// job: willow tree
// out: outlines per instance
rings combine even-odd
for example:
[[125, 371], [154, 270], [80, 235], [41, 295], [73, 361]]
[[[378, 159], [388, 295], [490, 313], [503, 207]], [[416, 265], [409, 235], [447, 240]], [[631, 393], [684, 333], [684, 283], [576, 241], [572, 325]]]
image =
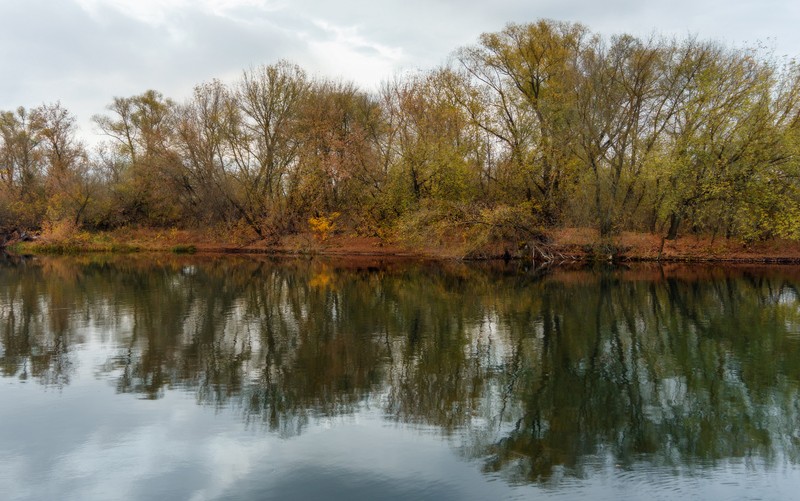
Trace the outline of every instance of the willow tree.
[[586, 192], [594, 202], [595, 217], [601, 236], [611, 235], [626, 227], [633, 227], [638, 219], [637, 214], [647, 205], [642, 203], [654, 194], [648, 191], [648, 181], [661, 160], [662, 146], [668, 128], [682, 104], [686, 90], [686, 83], [676, 68], [687, 55], [674, 44], [661, 40], [642, 40], [626, 35], [612, 38], [610, 44], [598, 39], [582, 53], [581, 62], [582, 78], [576, 90], [576, 99], [579, 112], [575, 127], [580, 137], [578, 153], [581, 160]]
[[39, 228], [45, 220], [54, 223], [62, 220], [74, 225], [79, 225], [95, 189], [96, 179], [89, 166], [88, 156], [83, 145], [77, 138], [77, 128], [74, 116], [59, 103], [45, 104], [29, 110], [21, 107], [14, 111], [0, 113], [0, 219], [6, 233], [11, 230], [25, 231]]
[[793, 152], [800, 108], [800, 88], [795, 69], [781, 75], [773, 62], [756, 57], [752, 52], [729, 50], [713, 44], [695, 48], [687, 97], [682, 103], [670, 132], [669, 169], [665, 209], [669, 224], [666, 238], [675, 239], [682, 222], [688, 220], [694, 228], [717, 231], [721, 229], [729, 236], [738, 235], [746, 238], [791, 234], [792, 219], [796, 220], [798, 211], [792, 211], [792, 191], [797, 191], [795, 180], [797, 155]]
[[576, 141], [575, 130], [571, 125], [575, 112], [572, 92], [579, 77], [576, 61], [590, 37], [586, 28], [581, 25], [543, 20], [523, 25], [511, 24], [499, 33], [488, 33], [481, 36], [479, 45], [462, 49], [457, 54], [458, 59], [472, 77], [474, 82], [488, 98], [488, 113], [475, 117], [480, 127], [503, 144], [507, 167], [521, 174], [519, 188], [528, 200], [535, 200], [540, 207], [542, 217], [547, 224], [554, 225], [560, 221], [573, 175], [574, 160], [570, 145]]
[[411, 77], [390, 87], [388, 91], [393, 94], [392, 104], [398, 108], [392, 113], [399, 117], [396, 126], [395, 171], [401, 185], [406, 191], [408, 207], [417, 207], [423, 200], [468, 201], [473, 193], [476, 179], [470, 167], [472, 150], [471, 139], [467, 133], [468, 119], [447, 90], [447, 84], [454, 76], [446, 70]]

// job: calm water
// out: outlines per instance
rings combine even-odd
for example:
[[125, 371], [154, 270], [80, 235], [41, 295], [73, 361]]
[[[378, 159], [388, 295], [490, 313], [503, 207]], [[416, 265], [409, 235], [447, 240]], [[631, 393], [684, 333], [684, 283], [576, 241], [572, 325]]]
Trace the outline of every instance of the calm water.
[[113, 258], [91, 257], [0, 261], [0, 497], [4, 499], [552, 499], [794, 499], [800, 487], [800, 269], [760, 267], [708, 268], [643, 266], [625, 269], [533, 271], [514, 265], [473, 266], [371, 261], [272, 261], [265, 258], [138, 256]]

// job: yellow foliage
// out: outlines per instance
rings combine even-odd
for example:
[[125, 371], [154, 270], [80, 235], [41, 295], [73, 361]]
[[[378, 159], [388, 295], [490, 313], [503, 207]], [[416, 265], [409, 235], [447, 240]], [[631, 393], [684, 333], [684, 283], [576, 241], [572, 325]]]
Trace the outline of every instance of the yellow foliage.
[[48, 241], [61, 242], [72, 241], [78, 239], [81, 235], [78, 225], [75, 224], [73, 220], [64, 218], [66, 219], [51, 220], [47, 220], [42, 223], [41, 237]]
[[322, 271], [313, 275], [309, 282], [309, 286], [316, 289], [323, 289], [329, 286], [333, 279], [333, 275], [329, 269], [323, 269]]
[[308, 219], [308, 222], [315, 239], [320, 242], [324, 242], [328, 239], [335, 229], [335, 221], [339, 218], [340, 214], [339, 212], [334, 212], [327, 216], [312, 217]]

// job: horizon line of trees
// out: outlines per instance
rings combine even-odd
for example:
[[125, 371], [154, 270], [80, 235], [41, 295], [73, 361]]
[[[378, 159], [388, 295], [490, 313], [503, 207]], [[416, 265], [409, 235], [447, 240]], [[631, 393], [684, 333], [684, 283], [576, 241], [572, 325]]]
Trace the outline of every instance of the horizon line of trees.
[[528, 24], [509, 24], [503, 31], [481, 35], [477, 44], [458, 49], [448, 63], [429, 71], [397, 76], [370, 93], [349, 82], [310, 78], [302, 68], [286, 61], [245, 70], [236, 82], [210, 81], [197, 85], [191, 97], [180, 104], [152, 89], [131, 97], [115, 97], [105, 113], [92, 119], [106, 139], [92, 151], [78, 139], [75, 117], [59, 103], [0, 112], [0, 233], [67, 224], [95, 231], [133, 225], [156, 227], [219, 227], [276, 243], [282, 236], [309, 230], [308, 219], [341, 216], [337, 224], [370, 235], [430, 235], [458, 231], [479, 245], [499, 240], [518, 241], [541, 238], [548, 229], [568, 226], [595, 227], [604, 238], [625, 230], [659, 233], [672, 240], [683, 230], [745, 239], [800, 238], [800, 67], [794, 60], [778, 61], [758, 49], [734, 49], [712, 41], [599, 35], [580, 24], [541, 20]]

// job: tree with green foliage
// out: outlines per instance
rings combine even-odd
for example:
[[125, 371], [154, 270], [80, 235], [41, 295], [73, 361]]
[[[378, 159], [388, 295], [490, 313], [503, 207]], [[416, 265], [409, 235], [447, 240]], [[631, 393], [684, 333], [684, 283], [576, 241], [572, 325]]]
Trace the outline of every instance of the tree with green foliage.
[[155, 90], [149, 90], [140, 95], [124, 98], [116, 97], [108, 108], [112, 115], [95, 115], [94, 120], [101, 132], [111, 140], [107, 146], [122, 165], [115, 184], [112, 188], [115, 200], [115, 216], [111, 219], [118, 224], [145, 224], [157, 226], [168, 226], [178, 221], [180, 216], [175, 194], [180, 192], [179, 161], [172, 148], [176, 103]]

